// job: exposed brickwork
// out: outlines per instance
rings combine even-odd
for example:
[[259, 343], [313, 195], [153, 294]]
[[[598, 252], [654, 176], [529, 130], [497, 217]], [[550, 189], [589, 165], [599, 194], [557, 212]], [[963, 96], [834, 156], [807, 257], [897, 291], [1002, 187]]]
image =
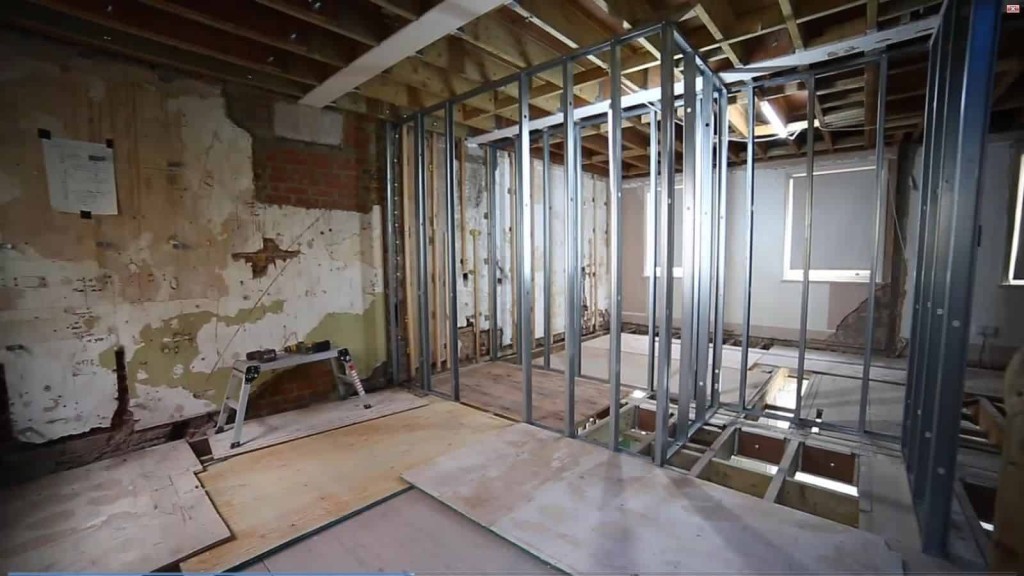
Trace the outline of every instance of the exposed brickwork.
[[333, 375], [329, 362], [318, 362], [298, 366], [274, 375], [268, 381], [263, 383], [251, 394], [247, 410], [247, 419], [303, 408], [317, 402], [338, 399], [338, 394], [333, 379]]
[[[254, 418], [307, 407], [315, 403], [339, 399], [330, 363], [326, 361], [300, 365], [278, 373], [262, 384], [251, 394], [247, 408], [247, 419]], [[372, 374], [360, 374], [366, 391], [371, 391], [386, 387], [386, 366], [382, 364]], [[350, 388], [349, 394], [355, 394]]]
[[376, 141], [379, 128], [377, 120], [347, 113], [344, 117], [344, 141], [340, 147], [306, 143], [276, 138], [257, 138], [253, 144], [253, 161], [256, 200], [265, 203], [304, 207], [366, 212], [379, 202], [382, 192], [380, 183]]

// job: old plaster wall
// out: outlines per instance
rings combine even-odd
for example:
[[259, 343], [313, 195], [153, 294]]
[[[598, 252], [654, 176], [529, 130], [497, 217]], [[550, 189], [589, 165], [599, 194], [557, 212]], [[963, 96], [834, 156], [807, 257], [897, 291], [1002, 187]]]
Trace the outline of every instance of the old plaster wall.
[[[518, 320], [515, 269], [515, 208], [517, 204], [512, 155], [498, 150], [494, 178], [496, 195], [494, 214], [490, 212], [485, 148], [459, 143], [456, 155], [455, 233], [457, 316], [460, 333], [460, 354], [463, 359], [473, 358], [474, 327], [479, 327], [481, 355], [486, 357], [489, 330], [498, 329], [503, 352], [517, 347]], [[533, 320], [535, 340], [543, 339], [545, 314], [549, 313], [552, 336], [557, 342], [565, 332], [565, 175], [563, 166], [551, 163], [547, 207], [544, 202], [543, 161], [534, 158], [531, 165], [532, 230]], [[584, 335], [607, 329], [610, 298], [610, 280], [608, 264], [608, 182], [606, 177], [584, 172], [578, 187], [582, 201], [580, 245], [582, 316]], [[443, 136], [428, 134], [425, 148], [427, 217], [423, 220], [428, 239], [428, 313], [433, 357], [446, 358], [448, 331], [446, 257], [448, 247], [445, 214], [445, 154]], [[416, 299], [415, 257], [417, 253], [415, 226], [407, 226], [405, 236], [408, 259], [405, 270], [408, 293], [412, 295], [409, 311], [410, 353], [416, 358], [420, 315]], [[404, 187], [403, 220], [417, 223], [414, 196], [411, 133], [407, 128], [404, 133], [402, 177], [408, 181]], [[492, 223], [499, 230], [496, 252], [497, 317], [492, 319], [489, 311], [490, 279], [488, 248]], [[546, 279], [543, 259], [545, 218], [549, 219], [548, 253], [551, 259], [551, 277]], [[546, 283], [551, 287], [551, 310], [546, 310], [542, 291]]]
[[[138, 429], [187, 418], [215, 409], [224, 390], [232, 361], [251, 349], [324, 338], [349, 346], [367, 374], [386, 359], [380, 208], [373, 195], [374, 179], [351, 160], [374, 161], [376, 123], [353, 115], [324, 114], [287, 108], [275, 116], [272, 102], [230, 112], [229, 101], [245, 102], [244, 95], [226, 94], [222, 87], [6, 32], [0, 38], [0, 122], [5, 128], [0, 148], [0, 354], [5, 374], [11, 425], [18, 441], [38, 443], [110, 425], [117, 405], [115, 350], [123, 346], [131, 411]], [[120, 214], [84, 219], [49, 208], [39, 129], [49, 130], [54, 137], [114, 143]], [[254, 188], [254, 146], [264, 154], [275, 142], [290, 147], [318, 146], [315, 155], [334, 150], [346, 157], [337, 170], [358, 175], [311, 186], [303, 198], [258, 196]], [[290, 255], [270, 254], [263, 275], [242, 255], [266, 252], [268, 241]], [[309, 202], [313, 187], [325, 198]], [[257, 176], [269, 180], [274, 168]]]

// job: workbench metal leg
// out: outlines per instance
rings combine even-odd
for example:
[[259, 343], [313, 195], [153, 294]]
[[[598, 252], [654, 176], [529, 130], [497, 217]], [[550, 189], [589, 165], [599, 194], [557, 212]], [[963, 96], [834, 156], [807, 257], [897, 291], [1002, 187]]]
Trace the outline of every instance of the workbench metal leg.
[[234, 424], [232, 441], [230, 447], [233, 449], [241, 445], [243, 425], [246, 413], [248, 398], [251, 391], [252, 383], [259, 377], [260, 368], [257, 364], [246, 368]]
[[242, 382], [241, 372], [232, 367], [228, 383], [224, 393], [218, 418], [215, 433], [219, 433], [223, 432], [226, 425], [228, 412], [231, 408], [229, 405], [233, 390], [239, 390]]
[[367, 409], [371, 408], [371, 404], [366, 394], [359, 375], [354, 361], [348, 348], [342, 348], [338, 350], [336, 359], [332, 359], [332, 363], [336, 361], [341, 363], [363, 403], [363, 408]]
[[343, 400], [347, 399], [349, 394], [348, 389], [345, 384], [345, 370], [337, 357], [332, 357], [330, 360], [332, 371], [339, 394], [339, 399]]

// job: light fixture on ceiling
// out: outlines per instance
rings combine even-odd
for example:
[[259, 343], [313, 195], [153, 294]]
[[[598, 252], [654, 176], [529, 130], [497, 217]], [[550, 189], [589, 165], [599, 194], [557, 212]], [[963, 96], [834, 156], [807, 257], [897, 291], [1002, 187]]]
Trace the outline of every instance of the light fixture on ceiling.
[[761, 100], [759, 103], [759, 107], [761, 112], [767, 119], [777, 134], [781, 137], [788, 137], [788, 133], [785, 124], [771, 105], [767, 101]]

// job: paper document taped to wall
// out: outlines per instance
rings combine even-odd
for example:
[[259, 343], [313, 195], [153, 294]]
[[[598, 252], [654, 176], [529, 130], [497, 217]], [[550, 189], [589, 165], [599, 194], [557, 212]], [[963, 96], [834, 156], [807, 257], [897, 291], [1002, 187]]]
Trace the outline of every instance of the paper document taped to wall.
[[118, 213], [113, 150], [102, 144], [62, 139], [43, 139], [43, 149], [51, 206], [57, 211], [75, 213], [88, 212], [101, 215], [113, 215]]

